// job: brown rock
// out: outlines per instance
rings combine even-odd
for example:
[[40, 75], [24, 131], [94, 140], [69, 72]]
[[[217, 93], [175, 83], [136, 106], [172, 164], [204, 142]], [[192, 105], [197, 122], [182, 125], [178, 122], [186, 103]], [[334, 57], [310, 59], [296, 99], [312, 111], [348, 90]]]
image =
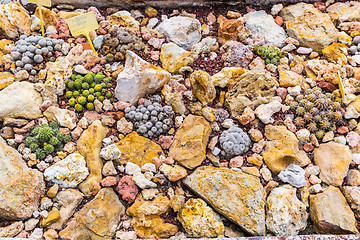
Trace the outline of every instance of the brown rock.
[[[45, 27], [46, 28], [51, 25], [54, 26], [56, 26], [58, 16], [57, 16], [55, 12], [49, 9], [43, 7], [42, 10], [42, 15]], [[37, 7], [35, 11], [35, 16], [39, 18], [40, 18], [39, 13], [39, 8]]]
[[117, 143], [116, 144], [122, 154], [121, 154], [119, 162], [123, 164], [129, 162], [135, 163], [141, 167], [146, 163], [150, 163], [154, 157], [158, 157], [163, 154], [161, 147], [157, 144], [147, 138], [140, 136], [134, 131], [129, 134], [124, 138]]
[[279, 126], [267, 125], [265, 128], [265, 136], [268, 140], [265, 149], [263, 153], [263, 157], [264, 161], [271, 171], [276, 174], [286, 169], [288, 165], [292, 163], [301, 166], [305, 166], [311, 162], [307, 155], [303, 150], [299, 150], [298, 144], [298, 140], [295, 134], [291, 132], [284, 126]]
[[95, 120], [82, 134], [77, 142], [77, 148], [82, 156], [84, 156], [88, 167], [90, 171], [90, 175], [81, 183], [78, 185], [79, 189], [83, 192], [85, 196], [94, 196], [100, 189], [100, 182], [102, 178], [102, 174], [101, 172], [103, 165], [102, 161], [100, 157], [100, 153], [102, 142], [109, 130], [99, 120]]
[[227, 41], [234, 40], [235, 42], [238, 38], [238, 34], [240, 30], [244, 28], [244, 25], [240, 20], [236, 19], [228, 19], [221, 15], [220, 14], [217, 20], [217, 21], [219, 25], [218, 32], [218, 36], [219, 42], [224, 43]]
[[320, 179], [324, 182], [330, 185], [336, 186], [340, 186], [343, 182], [344, 177], [346, 176], [348, 171], [349, 165], [352, 159], [351, 157], [351, 153], [348, 147], [342, 144], [333, 142], [327, 142], [329, 143], [320, 144], [320, 146], [314, 150], [314, 163], [320, 167]]
[[252, 235], [265, 235], [265, 191], [258, 178], [250, 175], [224, 168], [218, 168], [207, 166], [199, 167], [191, 174], [183, 180], [184, 184], [210, 204], [214, 209], [238, 225], [247, 232]]
[[66, 228], [60, 232], [60, 237], [63, 239], [105, 239], [111, 239], [114, 235], [117, 227], [120, 222], [122, 216], [125, 212], [125, 208], [120, 201], [114, 191], [110, 188], [102, 188], [98, 193], [93, 200], [89, 202], [78, 212], [74, 216], [68, 224]]
[[340, 190], [335, 187], [331, 186], [322, 193], [310, 196], [310, 215], [311, 219], [315, 226], [315, 232], [322, 234], [351, 234], [353, 233], [358, 234], [355, 224], [355, 219], [354, 214], [351, 210], [346, 201], [345, 197], [342, 195]]
[[0, 217], [11, 220], [31, 218], [33, 211], [37, 210], [40, 200], [40, 196], [44, 194], [45, 186], [42, 173], [34, 169], [28, 168], [21, 155], [14, 149], [7, 145], [5, 141], [0, 137], [0, 213]]
[[195, 71], [191, 74], [190, 79], [192, 90], [193, 95], [205, 106], [212, 103], [216, 96], [216, 91], [214, 86], [211, 80], [210, 79], [210, 75], [204, 71], [200, 70], [196, 70], [198, 71]]
[[280, 72], [279, 70], [279, 80], [280, 86], [285, 87], [294, 87], [298, 85], [302, 85], [305, 80], [306, 79], [302, 76], [292, 71], [285, 70], [281, 70]]
[[184, 120], [180, 127], [176, 133], [173, 141], [171, 146], [169, 150], [169, 156], [171, 157], [182, 165], [188, 168], [192, 169], [200, 165], [205, 158], [206, 152], [206, 146], [211, 130], [210, 124], [203, 117], [199, 116], [192, 115], [188, 115]]

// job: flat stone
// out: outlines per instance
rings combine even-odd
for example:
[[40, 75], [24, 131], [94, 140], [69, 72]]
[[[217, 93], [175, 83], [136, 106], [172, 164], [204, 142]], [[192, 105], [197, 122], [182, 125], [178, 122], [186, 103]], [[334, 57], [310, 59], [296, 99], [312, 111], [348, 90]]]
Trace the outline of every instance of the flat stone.
[[125, 208], [120, 201], [114, 191], [110, 188], [102, 188], [97, 194], [94, 199], [89, 202], [78, 212], [74, 216], [67, 224], [67, 227], [59, 233], [60, 237], [63, 239], [80, 239], [111, 239], [115, 234], [117, 227], [121, 220], [121, 216], [125, 213]]
[[196, 238], [212, 238], [223, 237], [224, 233], [224, 227], [223, 223], [220, 218], [220, 216], [216, 213], [207, 205], [205, 201], [199, 198], [190, 198], [185, 204], [178, 213], [177, 216], [184, 229], [189, 237]]
[[311, 162], [307, 155], [304, 151], [299, 149], [298, 144], [298, 140], [295, 134], [291, 132], [284, 126], [279, 126], [267, 125], [265, 128], [265, 136], [268, 141], [266, 144], [265, 149], [263, 153], [263, 157], [264, 161], [271, 171], [275, 174], [277, 174], [284, 170], [292, 163], [296, 165], [302, 166], [306, 166]]
[[34, 169], [28, 168], [22, 157], [23, 156], [14, 149], [6, 144], [4, 140], [0, 136], [0, 212], [0, 217], [6, 219], [12, 220], [29, 218], [35, 210], [38, 210], [41, 195], [43, 195], [45, 191], [45, 184], [43, 178], [42, 173]]
[[115, 90], [115, 96], [119, 101], [124, 102], [128, 102], [134, 105], [141, 98], [147, 94], [151, 94], [161, 87], [170, 80], [170, 73], [159, 67], [157, 67], [149, 63], [142, 59], [133, 52], [131, 51], [127, 51], [126, 56], [125, 69], [121, 72], [120, 72], [117, 78], [117, 86]]
[[231, 84], [225, 96], [225, 106], [228, 107], [231, 113], [232, 117], [236, 118], [237, 116], [241, 115], [245, 108], [248, 107], [252, 108], [253, 110], [259, 105], [268, 103], [272, 97], [276, 96], [276, 87], [279, 85], [277, 80], [267, 70], [257, 67], [241, 75], [235, 79], [234, 84]]
[[347, 174], [350, 162], [352, 161], [351, 152], [348, 147], [342, 144], [333, 142], [327, 142], [329, 143], [320, 144], [320, 146], [314, 150], [314, 163], [320, 167], [320, 179], [324, 182], [330, 185], [337, 186], [342, 185], [344, 179]]
[[66, 188], [74, 188], [86, 178], [89, 174], [84, 157], [78, 153], [74, 153], [69, 155], [64, 159], [54, 164], [48, 168], [44, 172], [44, 176], [46, 180], [51, 182], [56, 183], [61, 187]]
[[19, 3], [11, 2], [11, 3], [0, 5], [0, 28], [5, 34], [9, 38], [15, 38], [21, 35], [21, 34], [25, 34], [30, 35], [30, 29], [32, 22], [31, 18], [27, 10]]
[[314, 195], [310, 195], [310, 215], [311, 219], [315, 226], [315, 231], [320, 234], [357, 234], [359, 233], [356, 227], [356, 221], [354, 215], [341, 192], [338, 188], [331, 186], [325, 190], [321, 193]]
[[68, 110], [66, 109], [62, 109], [54, 106], [50, 106], [44, 113], [44, 116], [50, 121], [54, 121], [58, 122], [60, 126], [69, 128], [71, 130], [75, 128], [76, 126], [77, 120], [76, 113], [73, 111]]
[[116, 144], [121, 153], [122, 153], [119, 160], [121, 164], [129, 162], [136, 164], [141, 167], [145, 164], [151, 162], [152, 158], [157, 157], [163, 154], [161, 147], [157, 144], [149, 139], [138, 135], [134, 130], [133, 132], [129, 134], [124, 138], [117, 143]]
[[70, 217], [72, 217], [78, 205], [79, 205], [83, 198], [83, 194], [79, 191], [75, 189], [67, 189], [59, 192], [54, 199], [60, 206], [59, 213], [60, 211], [60, 217], [56, 222], [52, 223], [49, 227], [53, 229], [59, 230], [63, 229], [63, 228]]
[[100, 120], [96, 120], [82, 133], [77, 143], [77, 148], [82, 156], [84, 156], [87, 166], [90, 171], [90, 175], [78, 186], [85, 196], [94, 196], [100, 189], [100, 182], [102, 178], [102, 174], [101, 172], [103, 165], [102, 160], [100, 157], [100, 152], [103, 138], [105, 138], [108, 132], [108, 128], [103, 125]]
[[258, 178], [250, 175], [239, 172], [235, 172], [226, 168], [218, 168], [207, 166], [199, 167], [191, 174], [183, 180], [184, 184], [210, 204], [215, 210], [229, 219], [241, 227], [245, 231], [252, 235], [265, 235], [265, 199], [266, 195], [263, 187]]
[[167, 43], [162, 45], [160, 55], [160, 59], [163, 68], [171, 73], [178, 73], [181, 68], [193, 63], [197, 57], [198, 57], [196, 53], [188, 51], [185, 50], [174, 43]]
[[285, 22], [287, 32], [290, 37], [297, 39], [302, 47], [307, 47], [311, 48], [316, 51], [321, 51], [325, 47], [329, 45], [337, 40], [338, 32], [334, 25], [331, 21], [329, 15], [322, 13], [316, 8], [312, 4], [299, 3], [284, 8], [280, 13], [280, 15]]
[[348, 22], [352, 22], [356, 19], [357, 21], [360, 17], [360, 14], [358, 10], [360, 7], [360, 3], [356, 1], [350, 1], [348, 2], [337, 2], [329, 6], [326, 10], [327, 12], [334, 24], [339, 24]]
[[42, 99], [40, 94], [34, 89], [34, 84], [27, 82], [15, 82], [7, 87], [0, 91], [0, 102], [2, 102], [0, 109], [0, 119], [8, 117], [16, 118], [17, 117], [22, 117], [28, 119], [35, 119], [41, 116], [40, 106], [42, 103]]
[[215, 86], [223, 88], [228, 86], [231, 84], [236, 81], [236, 79], [246, 72], [247, 70], [244, 69], [239, 67], [225, 67], [219, 72], [210, 77], [214, 85]]
[[260, 10], [262, 11], [253, 11], [248, 13], [244, 15], [246, 22], [245, 26], [250, 30], [253, 36], [260, 35], [264, 36], [266, 44], [281, 47], [285, 45], [284, 41], [287, 37], [285, 30], [280, 26], [276, 24], [273, 17], [265, 12], [266, 11]]
[[183, 16], [175, 16], [177, 17], [172, 17], [164, 21], [156, 28], [160, 33], [166, 37], [167, 41], [171, 41], [175, 43], [186, 50], [189, 50], [196, 43], [201, 39], [201, 26], [200, 22], [196, 18], [192, 18]]
[[296, 193], [296, 188], [289, 185], [285, 185], [278, 187], [274, 188], [270, 193], [267, 199], [266, 206], [266, 225], [268, 230], [276, 236], [296, 236], [301, 231], [305, 229], [307, 225], [308, 214], [306, 210], [306, 205], [297, 198]]
[[18, 221], [13, 223], [8, 226], [4, 227], [0, 227], [0, 237], [3, 238], [11, 238], [17, 236], [24, 228], [24, 223], [22, 221]]
[[191, 169], [192, 169], [200, 165], [205, 158], [206, 152], [206, 146], [211, 130], [210, 124], [203, 117], [199, 116], [192, 115], [188, 115], [184, 120], [180, 127], [177, 131], [174, 138], [169, 150], [169, 156], [185, 167]]

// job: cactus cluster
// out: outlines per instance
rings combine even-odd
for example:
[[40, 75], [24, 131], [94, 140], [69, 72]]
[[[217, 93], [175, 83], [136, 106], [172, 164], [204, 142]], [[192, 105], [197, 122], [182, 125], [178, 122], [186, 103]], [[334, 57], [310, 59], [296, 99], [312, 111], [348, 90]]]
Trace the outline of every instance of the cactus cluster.
[[279, 62], [280, 58], [285, 56], [285, 52], [279, 50], [279, 48], [275, 47], [269, 47], [265, 45], [261, 46], [258, 45], [254, 47], [254, 51], [264, 60], [266, 65], [268, 64], [272, 64], [276, 65]]
[[289, 103], [290, 109], [295, 113], [294, 124], [298, 127], [302, 128], [306, 127], [309, 131], [314, 133], [318, 139], [322, 139], [326, 131], [332, 131], [336, 130], [335, 124], [341, 120], [343, 116], [343, 112], [341, 110], [341, 105], [342, 99], [341, 99], [339, 91], [335, 91], [332, 93], [326, 93], [322, 92], [321, 88], [316, 87], [314, 88], [305, 90], [303, 94], [296, 96], [294, 100]]
[[128, 32], [120, 27], [113, 27], [108, 30], [109, 33], [105, 35], [105, 36], [101, 51], [104, 56], [105, 54], [107, 62], [119, 61], [123, 60], [125, 55], [126, 51], [130, 50], [141, 51], [145, 48], [145, 44], [142, 41], [136, 42], [137, 39]]
[[63, 144], [67, 143], [67, 142], [71, 141], [71, 137], [69, 135], [65, 135], [59, 132], [59, 127], [56, 121], [49, 124], [41, 124], [36, 126], [28, 135], [25, 140], [25, 144], [31, 151], [31, 152], [36, 154], [37, 159], [43, 160], [47, 155], [51, 155], [58, 151], [62, 151]]
[[125, 117], [130, 120], [133, 124], [138, 133], [148, 138], [157, 138], [160, 134], [165, 133], [170, 130], [173, 125], [173, 121], [174, 113], [171, 106], [162, 106], [160, 102], [161, 102], [161, 97], [158, 95], [154, 95], [150, 100], [146, 100], [143, 104], [141, 104], [136, 107], [135, 106], [127, 107], [125, 110]]
[[240, 155], [248, 151], [250, 147], [251, 141], [249, 135], [240, 128], [235, 126], [232, 126], [221, 134], [219, 139], [221, 148], [223, 149], [222, 154], [226, 157], [231, 157]]
[[39, 65], [43, 63], [46, 58], [51, 61], [55, 61], [54, 51], [61, 51], [64, 40], [60, 39], [52, 39], [47, 37], [37, 36], [33, 36], [21, 35], [19, 40], [15, 43], [15, 46], [11, 48], [11, 56], [14, 63], [12, 66], [15, 72], [24, 69], [30, 73], [30, 74], [35, 75], [39, 69]]
[[94, 110], [94, 104], [95, 98], [101, 102], [108, 98], [112, 103], [114, 100], [112, 91], [111, 77], [105, 77], [101, 72], [95, 73], [89, 72], [84, 75], [74, 73], [71, 77], [71, 79], [66, 80], [66, 97], [68, 101], [69, 106], [74, 107], [77, 112], [82, 112], [85, 108], [88, 110]]

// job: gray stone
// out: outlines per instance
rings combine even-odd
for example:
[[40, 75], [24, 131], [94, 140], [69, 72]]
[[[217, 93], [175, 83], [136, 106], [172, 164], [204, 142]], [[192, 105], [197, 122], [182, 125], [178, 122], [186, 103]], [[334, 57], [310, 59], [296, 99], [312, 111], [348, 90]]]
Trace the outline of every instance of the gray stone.
[[305, 171], [299, 166], [294, 164], [290, 164], [286, 169], [286, 170], [280, 172], [280, 173], [278, 176], [282, 181], [288, 183], [297, 188], [300, 188], [306, 185], [305, 175]]

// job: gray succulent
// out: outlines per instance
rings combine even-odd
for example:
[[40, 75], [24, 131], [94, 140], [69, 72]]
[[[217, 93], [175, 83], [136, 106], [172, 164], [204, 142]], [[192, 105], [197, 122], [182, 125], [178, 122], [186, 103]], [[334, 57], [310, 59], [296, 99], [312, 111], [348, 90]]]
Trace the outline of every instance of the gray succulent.
[[241, 129], [241, 128], [234, 126], [232, 126], [221, 134], [219, 139], [221, 148], [223, 149], [222, 154], [227, 157], [231, 157], [240, 155], [248, 151], [250, 147], [251, 141], [248, 134]]

